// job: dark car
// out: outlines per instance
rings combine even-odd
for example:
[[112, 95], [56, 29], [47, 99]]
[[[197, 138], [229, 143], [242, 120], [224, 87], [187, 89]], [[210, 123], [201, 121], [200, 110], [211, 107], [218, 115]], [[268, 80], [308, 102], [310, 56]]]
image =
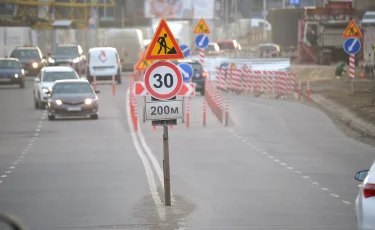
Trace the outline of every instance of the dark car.
[[174, 61], [174, 64], [178, 65], [180, 63], [187, 63], [191, 65], [193, 69], [194, 73], [192, 79], [192, 83], [195, 83], [196, 85], [195, 90], [201, 93], [201, 95], [204, 95], [205, 91], [205, 83], [207, 75], [207, 74], [204, 70], [202, 65], [201, 64], [198, 60], [185, 60], [187, 59], [183, 60]]
[[59, 80], [55, 82], [50, 93], [50, 97], [48, 101], [47, 107], [48, 111], [48, 120], [54, 120], [56, 116], [90, 116], [91, 119], [98, 119], [99, 116], [98, 111], [98, 106], [99, 108], [97, 93], [99, 93], [99, 90], [94, 91], [90, 83], [86, 80]]
[[25, 88], [25, 76], [24, 71], [21, 66], [18, 59], [14, 58], [0, 58], [0, 84], [3, 85], [19, 85], [21, 89], [22, 88]]
[[71, 66], [79, 73], [83, 73], [85, 72], [86, 62], [86, 57], [83, 52], [83, 50], [81, 46], [76, 44], [60, 44], [55, 46], [55, 48], [52, 54], [49, 59], [49, 61], [50, 65], [57, 66]]
[[272, 57], [280, 57], [280, 53], [281, 54], [279, 46], [276, 44], [269, 43], [267, 44], [262, 44], [258, 46], [258, 50], [259, 56], [263, 58]]
[[17, 58], [21, 64], [21, 65], [25, 72], [25, 75], [29, 75], [34, 76], [38, 75], [41, 69], [49, 64], [48, 63], [47, 58], [43, 56], [41, 51], [38, 47], [34, 46], [26, 46], [24, 47], [18, 47], [13, 50], [10, 56], [10, 57], [15, 58]]

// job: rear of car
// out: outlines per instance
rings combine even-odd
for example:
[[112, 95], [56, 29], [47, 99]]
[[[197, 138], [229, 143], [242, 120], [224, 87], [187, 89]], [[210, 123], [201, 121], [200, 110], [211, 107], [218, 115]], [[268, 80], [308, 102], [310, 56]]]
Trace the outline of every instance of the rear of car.
[[205, 83], [207, 75], [207, 72], [205, 72], [202, 65], [199, 61], [193, 60], [180, 60], [173, 63], [177, 64], [182, 63], [186, 63], [190, 65], [193, 69], [194, 73], [192, 78], [191, 81], [196, 84], [195, 90], [201, 93], [201, 95], [204, 95], [205, 91]]
[[43, 67], [48, 65], [47, 60], [43, 57], [41, 52], [39, 48], [37, 47], [17, 47], [17, 48], [13, 50], [10, 56], [12, 58], [17, 58], [21, 64], [21, 65], [24, 70], [26, 75], [36, 76], [40, 71]]
[[116, 49], [111, 47], [99, 47], [90, 49], [88, 54], [87, 73], [87, 80], [91, 83], [95, 77], [96, 81], [105, 80], [111, 80], [114, 75], [116, 80], [118, 84], [121, 84], [121, 61]]
[[280, 49], [278, 45], [276, 44], [262, 44], [258, 46], [258, 52], [260, 57], [264, 58], [279, 57], [281, 53], [280, 54]]
[[358, 230], [371, 230], [375, 229], [375, 161], [370, 170], [366, 170], [358, 172], [355, 178], [363, 183], [360, 186], [359, 192], [356, 199], [355, 206], [357, 220]]
[[80, 73], [84, 72], [86, 63], [86, 58], [80, 45], [74, 44], [60, 44], [55, 47], [55, 48], [49, 60], [50, 65], [55, 66], [70, 66], [74, 68], [78, 73]]
[[18, 59], [12, 58], [4, 58], [0, 59], [0, 85], [19, 85], [21, 89], [22, 88], [25, 88], [25, 75], [20, 63], [19, 63]]
[[60, 80], [56, 81], [52, 89], [48, 103], [48, 116], [49, 120], [54, 120], [58, 116], [90, 116], [91, 119], [98, 119], [98, 107], [99, 107], [97, 94], [99, 91], [94, 91], [90, 84], [87, 80]]

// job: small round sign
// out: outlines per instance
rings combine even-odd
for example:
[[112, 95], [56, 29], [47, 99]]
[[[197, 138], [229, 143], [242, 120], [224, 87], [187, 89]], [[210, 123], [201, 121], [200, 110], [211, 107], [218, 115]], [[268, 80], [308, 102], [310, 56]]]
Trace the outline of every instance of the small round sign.
[[160, 61], [153, 64], [146, 70], [145, 75], [145, 86], [150, 95], [155, 98], [162, 100], [166, 100], [171, 98], [177, 95], [181, 88], [183, 83], [183, 78], [180, 70], [176, 65], [169, 61]]

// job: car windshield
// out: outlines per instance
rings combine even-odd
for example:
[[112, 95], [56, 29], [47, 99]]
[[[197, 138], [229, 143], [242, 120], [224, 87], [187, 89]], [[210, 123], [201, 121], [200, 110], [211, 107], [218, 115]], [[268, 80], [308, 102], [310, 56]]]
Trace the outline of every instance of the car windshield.
[[210, 44], [206, 49], [206, 51], [219, 51], [216, 49], [218, 49], [216, 45], [212, 45]]
[[204, 72], [203, 71], [203, 69], [201, 64], [199, 63], [192, 63], [189, 65], [191, 65], [194, 71], [194, 73]]
[[0, 69], [20, 69], [21, 67], [18, 61], [12, 60], [0, 60]]
[[276, 51], [278, 50], [276, 46], [270, 45], [263, 45], [259, 47], [260, 52], [261, 51], [270, 52]]
[[11, 53], [11, 57], [13, 57], [21, 60], [30, 59], [35, 60], [39, 60], [41, 59], [39, 53], [36, 49], [16, 49]]
[[90, 84], [86, 82], [67, 82], [65, 83], [58, 83], [54, 85], [53, 90], [52, 89], [53, 94], [88, 94], [93, 93], [93, 91]]
[[54, 55], [59, 56], [67, 56], [74, 57], [78, 56], [78, 48], [74, 46], [58, 46], [60, 47], [56, 47], [56, 49], [54, 51]]
[[70, 72], [65, 71], [67, 72], [45, 72], [44, 76], [43, 77], [43, 82], [53, 82], [57, 80], [77, 79], [79, 79], [78, 78], [77, 74], [73, 71], [68, 71]]

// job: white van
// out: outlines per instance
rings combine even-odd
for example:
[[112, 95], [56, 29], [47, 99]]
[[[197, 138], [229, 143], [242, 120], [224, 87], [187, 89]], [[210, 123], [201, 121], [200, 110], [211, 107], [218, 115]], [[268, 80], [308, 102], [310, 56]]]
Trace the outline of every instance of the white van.
[[122, 69], [129, 71], [134, 71], [134, 65], [138, 62], [139, 58], [139, 54], [144, 51], [144, 47], [142, 31], [138, 29], [109, 29], [107, 33], [107, 45], [115, 48], [118, 50], [120, 58], [124, 60], [122, 63]]
[[91, 83], [95, 75], [97, 81], [102, 80], [111, 80], [113, 75], [115, 76], [115, 79], [118, 84], [121, 84], [121, 73], [122, 69], [121, 64], [121, 60], [116, 49], [112, 47], [98, 47], [94, 48], [91, 48], [88, 53], [87, 62], [87, 80]]

